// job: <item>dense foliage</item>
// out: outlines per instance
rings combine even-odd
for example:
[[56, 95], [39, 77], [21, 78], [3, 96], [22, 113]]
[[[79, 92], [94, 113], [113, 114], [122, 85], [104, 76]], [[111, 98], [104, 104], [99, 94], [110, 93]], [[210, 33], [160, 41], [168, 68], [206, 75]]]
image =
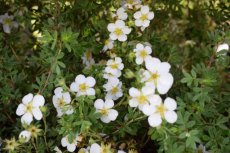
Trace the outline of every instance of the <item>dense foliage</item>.
[[[44, 0], [40, 1], [32, 0], [0, 0], [0, 7], [0, 139], [0, 152], [57, 152], [102, 153], [125, 152], [130, 153], [143, 152], [190, 153], [199, 152], [208, 153], [230, 153], [230, 134], [229, 130], [230, 106], [229, 101], [230, 97], [229, 50], [227, 44], [230, 44], [230, 3], [226, 0], [161, 0], [157, 1], [153, 0], [112, 0]], [[151, 74], [153, 81], [149, 82]]]

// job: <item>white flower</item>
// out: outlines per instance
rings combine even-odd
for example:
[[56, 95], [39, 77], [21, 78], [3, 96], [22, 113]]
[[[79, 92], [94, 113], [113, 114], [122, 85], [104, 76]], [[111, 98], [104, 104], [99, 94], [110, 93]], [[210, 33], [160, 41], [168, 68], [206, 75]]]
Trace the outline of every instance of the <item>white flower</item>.
[[92, 59], [92, 55], [91, 51], [86, 51], [83, 56], [82, 58], [84, 66], [85, 64], [86, 66], [86, 68], [90, 68], [94, 63], [95, 65], [95, 62], [93, 58]]
[[121, 75], [121, 71], [118, 71], [118, 72], [114, 74], [110, 73], [108, 73], [105, 71], [104, 70], [103, 78], [108, 79], [115, 78], [119, 78]]
[[18, 23], [15, 21], [13, 21], [13, 19], [14, 17], [10, 15], [9, 17], [8, 13], [3, 14], [5, 15], [0, 15], [0, 23], [3, 24], [3, 29], [5, 33], [10, 33], [11, 31], [11, 29], [12, 27], [17, 28], [18, 27]]
[[93, 88], [96, 83], [95, 79], [92, 77], [91, 76], [86, 78], [85, 76], [80, 74], [81, 75], [79, 75], [75, 78], [75, 82], [73, 82], [70, 86], [71, 91], [76, 92], [77, 92], [77, 96], [86, 95], [95, 95], [95, 91], [94, 88]]
[[118, 19], [122, 20], [126, 20], [128, 16], [127, 13], [126, 13], [124, 8], [122, 7], [120, 7], [116, 12], [116, 17], [117, 15]]
[[142, 110], [144, 105], [149, 104], [149, 102], [153, 100], [154, 90], [155, 90], [154, 86], [145, 86], [140, 90], [139, 90], [133, 87], [129, 89], [129, 95], [131, 96], [131, 100], [130, 98], [129, 103], [130, 107], [137, 107], [141, 110]]
[[18, 116], [22, 116], [21, 118], [21, 122], [29, 125], [33, 120], [33, 115], [36, 120], [41, 120], [42, 118], [42, 113], [39, 107], [43, 106], [45, 102], [45, 100], [43, 96], [42, 95], [38, 95], [32, 96], [34, 95], [30, 93], [26, 95], [25, 95], [22, 100], [22, 101], [21, 105], [20, 103], [16, 111], [16, 113]]
[[67, 150], [70, 152], [74, 152], [74, 150], [75, 150], [78, 143], [78, 135], [76, 135], [76, 136], [72, 143], [71, 144], [68, 140], [68, 137], [67, 136], [62, 138], [61, 143], [63, 147], [67, 147]]
[[149, 11], [149, 7], [147, 6], [142, 6], [140, 11], [137, 11], [134, 15], [135, 21], [135, 25], [138, 27], [143, 27], [145, 28], [149, 26], [150, 22], [150, 19], [151, 21], [154, 17], [154, 13]]
[[118, 40], [123, 42], [127, 40], [127, 33], [128, 35], [131, 31], [131, 27], [130, 29], [129, 27], [125, 25], [125, 22], [121, 20], [117, 20], [115, 23], [111, 23], [107, 25], [109, 26], [107, 28], [110, 33], [111, 31], [110, 36], [109, 34], [111, 40], [115, 40], [119, 39]]
[[61, 87], [59, 87], [54, 90], [54, 92], [55, 94], [52, 99], [54, 107], [56, 108], [58, 114], [56, 115], [59, 117], [60, 117], [64, 114], [72, 114], [73, 112], [73, 108], [69, 105], [71, 101], [71, 98], [69, 92], [63, 92], [63, 88]]
[[31, 136], [31, 132], [30, 132], [26, 130], [22, 131], [19, 135], [19, 139], [23, 139], [24, 142], [28, 142], [30, 140]]
[[122, 7], [130, 9], [136, 8], [137, 9], [141, 7], [141, 0], [123, 0], [121, 4], [122, 6]]
[[104, 52], [108, 50], [109, 48], [109, 50], [113, 48], [114, 44], [113, 45], [114, 41], [110, 39], [107, 39], [105, 42], [105, 44], [102, 50]]
[[150, 58], [148, 57], [152, 57], [149, 55], [153, 52], [152, 51], [151, 47], [147, 46], [145, 46], [142, 44], [138, 43], [136, 46], [136, 49], [135, 47], [134, 52], [136, 52], [136, 62], [137, 64], [141, 64], [146, 60]]
[[56, 153], [62, 153], [62, 151], [56, 146], [55, 145], [54, 151], [56, 151]]
[[[218, 46], [216, 51], [217, 53], [223, 50], [224, 50], [228, 51], [229, 49], [229, 45], [226, 43], [222, 44], [221, 44]], [[226, 55], [226, 53], [221, 54], [224, 55]]]
[[117, 116], [118, 116], [118, 112], [114, 109], [111, 108], [114, 106], [114, 101], [110, 99], [106, 99], [105, 102], [101, 99], [97, 99], [94, 104], [95, 109], [96, 107], [96, 112], [98, 112], [102, 115], [100, 119], [101, 119], [102, 122], [107, 123], [111, 122], [112, 121], [116, 120]]
[[115, 57], [115, 59], [112, 59], [108, 60], [106, 65], [107, 65], [105, 69], [105, 71], [106, 73], [115, 75], [120, 74], [122, 69], [124, 68], [124, 64], [122, 63], [122, 59], [119, 57]]
[[144, 106], [143, 107], [143, 113], [148, 116], [148, 121], [150, 125], [150, 126], [155, 127], [160, 126], [162, 122], [162, 118], [164, 118], [167, 122], [171, 123], [175, 123], [177, 119], [177, 115], [175, 111], [174, 110], [176, 109], [177, 105], [175, 100], [169, 97], [165, 99], [164, 103], [163, 105], [162, 100], [159, 95], [154, 95], [154, 97], [152, 101], [149, 102], [151, 103], [150, 105], [148, 104]]
[[173, 77], [169, 72], [170, 68], [171, 68], [170, 64], [166, 62], [161, 62], [159, 59], [155, 58], [151, 58], [153, 57], [146, 59], [145, 65], [148, 71], [145, 71], [142, 76], [143, 76], [141, 80], [143, 81], [141, 82], [146, 82], [146, 85], [152, 84], [151, 85], [155, 86], [159, 94], [166, 94], [171, 87], [173, 83]]
[[88, 153], [110, 153], [111, 151], [111, 144], [106, 145], [102, 144], [101, 143], [101, 147], [99, 144], [95, 143], [93, 144], [92, 144], [90, 148], [90, 152]]
[[121, 88], [122, 86], [122, 82], [118, 81], [120, 80], [114, 77], [113, 78], [109, 78], [108, 82], [104, 85], [102, 86], [104, 87], [106, 92], [107, 92], [105, 99], [109, 99], [116, 100], [121, 97], [122, 97], [123, 93]]

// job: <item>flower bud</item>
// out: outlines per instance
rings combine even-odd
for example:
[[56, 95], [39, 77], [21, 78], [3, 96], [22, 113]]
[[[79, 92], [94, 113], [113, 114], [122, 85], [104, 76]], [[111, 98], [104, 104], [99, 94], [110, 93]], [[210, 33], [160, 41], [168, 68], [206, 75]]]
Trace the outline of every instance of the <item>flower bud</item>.
[[124, 73], [125, 78], [126, 78], [130, 79], [135, 77], [135, 74], [129, 69], [125, 69], [125, 75]]

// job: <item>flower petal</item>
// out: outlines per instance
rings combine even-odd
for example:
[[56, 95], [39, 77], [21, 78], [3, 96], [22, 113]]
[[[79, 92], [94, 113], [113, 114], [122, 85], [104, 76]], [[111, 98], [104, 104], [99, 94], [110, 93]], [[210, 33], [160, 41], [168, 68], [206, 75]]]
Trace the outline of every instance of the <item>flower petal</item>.
[[97, 109], [102, 109], [104, 106], [104, 101], [101, 99], [97, 99], [94, 104], [94, 107]]
[[101, 116], [101, 118], [100, 118], [102, 122], [107, 123], [111, 122], [111, 121], [108, 116]]
[[140, 91], [137, 89], [133, 87], [129, 89], [129, 95], [132, 97], [138, 97], [140, 95]]
[[135, 98], [131, 98], [133, 99], [129, 100], [129, 103], [130, 107], [137, 107], [138, 105], [138, 100]]
[[93, 87], [96, 83], [95, 79], [94, 78], [90, 76], [91, 77], [87, 77], [86, 80], [86, 85], [90, 87]]
[[95, 143], [91, 145], [90, 149], [90, 153], [100, 153], [101, 148], [100, 145], [99, 145], [96, 143]]
[[118, 116], [118, 112], [116, 110], [112, 109], [109, 110], [108, 118], [113, 121], [116, 120], [117, 116]]
[[145, 115], [149, 116], [153, 114], [156, 110], [156, 109], [154, 105], [152, 105], [147, 104], [143, 106], [142, 111]]
[[114, 105], [114, 101], [110, 99], [106, 99], [105, 102], [104, 106], [106, 107], [104, 108], [108, 108], [108, 109], [113, 107]]
[[166, 94], [171, 87], [173, 83], [173, 76], [169, 73], [167, 74], [166, 74], [162, 76], [161, 75], [157, 82], [157, 89], [160, 94]]
[[108, 24], [107, 28], [109, 32], [113, 32], [114, 31], [116, 27], [114, 23], [109, 23], [111, 24]]
[[170, 123], [175, 123], [177, 119], [177, 115], [175, 111], [168, 111], [164, 113], [165, 120]]
[[19, 134], [19, 139], [21, 139], [21, 138], [26, 140], [23, 141], [28, 142], [30, 140], [31, 136], [31, 132], [25, 130], [23, 131]]
[[20, 116], [24, 114], [25, 114], [26, 109], [25, 105], [21, 104], [19, 104], [17, 109], [16, 112], [17, 115]]
[[21, 122], [23, 123], [27, 123], [25, 124], [30, 125], [31, 121], [32, 123], [33, 118], [32, 114], [28, 112], [26, 113], [21, 117]]
[[160, 114], [151, 114], [153, 115], [149, 116], [148, 121], [150, 125], [150, 126], [155, 127], [159, 126], [162, 122], [162, 120]]
[[33, 94], [29, 93], [30, 94], [25, 95], [22, 100], [23, 105], [24, 104], [27, 104], [33, 100]]
[[164, 102], [164, 105], [167, 109], [168, 110], [172, 111], [176, 109], [177, 105], [177, 104], [175, 100], [169, 97], [167, 97]]
[[95, 95], [95, 90], [92, 88], [88, 88], [86, 91], [87, 95], [92, 96], [90, 95]]
[[79, 89], [79, 84], [76, 83], [76, 82], [73, 82], [72, 84], [71, 82], [70, 89], [72, 92], [77, 92]]
[[70, 143], [67, 141], [67, 137], [63, 137], [61, 140], [61, 143], [63, 147], [65, 147]]
[[70, 152], [74, 152], [75, 148], [76, 150], [76, 145], [74, 144], [70, 144], [68, 145], [67, 146], [67, 150]]
[[41, 95], [35, 95], [33, 99], [33, 106], [35, 107], [39, 107], [44, 105], [45, 101], [44, 97]]
[[85, 79], [86, 79], [84, 75], [81, 74], [79, 75], [75, 78], [75, 82], [79, 84], [85, 83]]
[[32, 111], [33, 115], [36, 120], [41, 120], [42, 118], [42, 113], [39, 108], [34, 108]]

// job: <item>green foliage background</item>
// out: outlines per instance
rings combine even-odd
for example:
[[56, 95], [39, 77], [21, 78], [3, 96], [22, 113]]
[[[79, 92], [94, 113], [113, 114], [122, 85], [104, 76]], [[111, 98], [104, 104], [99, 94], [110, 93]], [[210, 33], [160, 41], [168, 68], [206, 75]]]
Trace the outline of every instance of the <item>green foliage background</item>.
[[[143, 4], [148, 4], [155, 14], [154, 19], [142, 35], [141, 31], [128, 37], [129, 42], [117, 43], [117, 54], [124, 59], [124, 64], [129, 65], [124, 72], [129, 69], [134, 72], [139, 69], [129, 53], [136, 42], [149, 42], [152, 46], [153, 51], [152, 55], [164, 61], [168, 61], [172, 66], [171, 72], [174, 77], [174, 84], [167, 96], [176, 98], [178, 106], [177, 112], [178, 120], [174, 125], [164, 124], [160, 129], [150, 128], [146, 120], [134, 120], [140, 116], [130, 109], [124, 113], [120, 110], [120, 118], [128, 114], [132, 119], [126, 123], [118, 121], [109, 126], [105, 126], [97, 120], [92, 109], [88, 109], [93, 102], [93, 97], [86, 99], [76, 99], [78, 107], [82, 108], [81, 112], [76, 111], [72, 116], [63, 118], [57, 121], [56, 116], [56, 111], [52, 104], [53, 91], [55, 87], [69, 85], [76, 75], [81, 74], [83, 67], [81, 57], [85, 51], [89, 50], [93, 52], [94, 59], [98, 62], [102, 59], [107, 60], [109, 56], [100, 52], [103, 47], [103, 43], [98, 43], [95, 39], [99, 37], [102, 42], [107, 39], [109, 34], [106, 27], [112, 20], [109, 14], [120, 6], [120, 1], [100, 0], [86, 0], [68, 1], [70, 5], [66, 5], [66, 0], [2, 0], [0, 4], [0, 14], [7, 12], [14, 15], [16, 20], [20, 25], [19, 29], [14, 29], [11, 34], [5, 34], [1, 28], [0, 35], [0, 135], [1, 139], [17, 138], [22, 128], [20, 118], [14, 113], [23, 96], [30, 92], [35, 93], [40, 92], [46, 99], [46, 110], [47, 131], [43, 132], [48, 141], [47, 148], [42, 136], [38, 138], [38, 152], [51, 152], [55, 145], [59, 145], [62, 134], [75, 133], [77, 128], [85, 132], [87, 136], [95, 139], [94, 134], [102, 132], [108, 133], [114, 142], [131, 142], [135, 139], [134, 147], [141, 152], [155, 152], [153, 151], [172, 153], [191, 153], [195, 151], [198, 144], [203, 144], [211, 153], [225, 153], [230, 152], [229, 127], [230, 110], [229, 57], [216, 52], [216, 46], [224, 42], [230, 44], [230, 3], [226, 0], [162, 0], [156, 1], [144, 0]], [[103, 92], [101, 86], [105, 81], [102, 77], [103, 66], [96, 65], [82, 73], [93, 76], [97, 79], [97, 93]], [[20, 146], [19, 152], [33, 152], [34, 147], [30, 144]], [[132, 86], [130, 82], [134, 82], [134, 78], [124, 78], [124, 84], [128, 87]], [[32, 33], [38, 29], [44, 37], [38, 38]], [[41, 129], [45, 130], [45, 124], [38, 123]], [[98, 94], [98, 98], [104, 98], [103, 94]], [[127, 106], [127, 96], [123, 103]], [[32, 6], [38, 6], [38, 9], [33, 9]], [[33, 25], [30, 20], [36, 20]]]

